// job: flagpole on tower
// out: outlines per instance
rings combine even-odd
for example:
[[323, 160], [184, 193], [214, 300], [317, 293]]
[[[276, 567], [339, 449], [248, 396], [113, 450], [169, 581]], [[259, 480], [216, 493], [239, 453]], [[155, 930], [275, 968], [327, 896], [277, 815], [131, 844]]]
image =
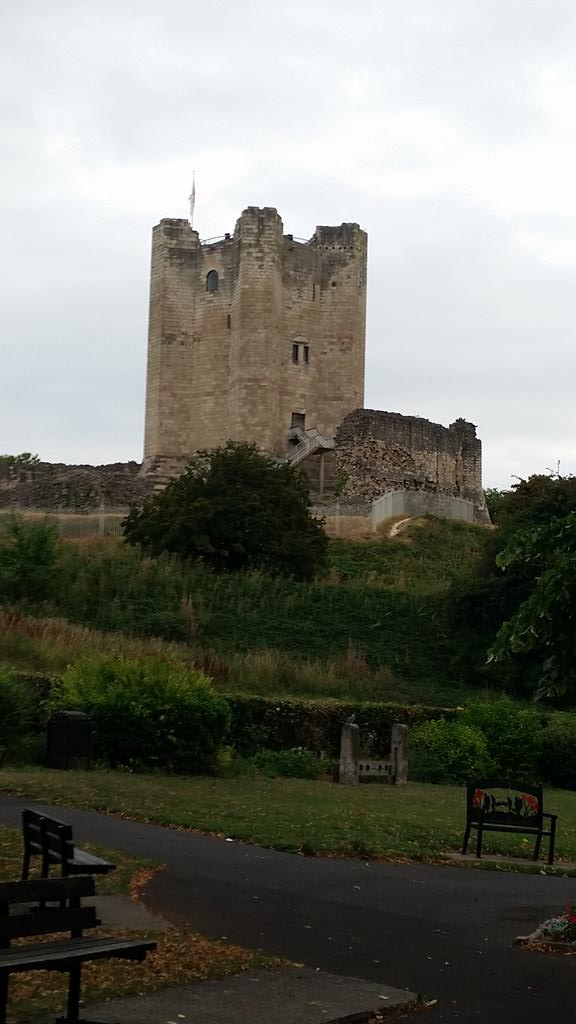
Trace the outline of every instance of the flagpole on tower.
[[191, 228], [193, 228], [194, 221], [195, 199], [195, 169], [193, 175], [192, 187], [191, 192], [188, 198], [189, 202], [189, 220]]

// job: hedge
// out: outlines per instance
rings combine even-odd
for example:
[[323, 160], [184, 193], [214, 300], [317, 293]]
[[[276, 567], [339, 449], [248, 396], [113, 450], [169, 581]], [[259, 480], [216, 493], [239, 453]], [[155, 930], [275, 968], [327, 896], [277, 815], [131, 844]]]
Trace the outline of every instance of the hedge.
[[227, 741], [241, 754], [250, 756], [260, 749], [279, 750], [301, 747], [334, 757], [339, 757], [341, 728], [353, 714], [359, 726], [362, 746], [374, 754], [386, 754], [389, 748], [392, 725], [397, 722], [413, 725], [441, 717], [452, 718], [460, 713], [457, 709], [389, 703], [330, 700], [280, 699], [227, 692], [225, 696], [231, 711], [231, 723]]

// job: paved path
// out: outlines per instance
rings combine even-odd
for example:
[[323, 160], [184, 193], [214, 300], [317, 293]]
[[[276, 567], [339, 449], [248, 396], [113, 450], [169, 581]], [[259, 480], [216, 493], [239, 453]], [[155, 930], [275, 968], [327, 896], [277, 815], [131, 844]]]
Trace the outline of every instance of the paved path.
[[[88, 812], [33, 805], [72, 822], [77, 838], [161, 861], [168, 866], [147, 889], [147, 905], [176, 924], [186, 924], [200, 932], [303, 962], [309, 967], [415, 991], [439, 999], [439, 1006], [426, 1017], [433, 1024], [443, 1021], [534, 1024], [576, 1022], [576, 963], [570, 958], [554, 958], [521, 951], [512, 944], [516, 935], [528, 933], [544, 918], [556, 912], [574, 893], [575, 880], [445, 867], [306, 858]], [[0, 794], [0, 821], [18, 826], [23, 802]]]

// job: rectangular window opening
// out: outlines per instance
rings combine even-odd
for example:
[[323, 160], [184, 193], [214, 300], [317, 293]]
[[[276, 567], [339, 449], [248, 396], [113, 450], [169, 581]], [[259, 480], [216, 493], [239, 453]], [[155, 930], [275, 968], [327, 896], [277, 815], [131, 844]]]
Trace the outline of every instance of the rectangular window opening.
[[303, 362], [306, 364], [310, 363], [309, 362], [309, 346], [305, 345], [304, 347], [303, 345]]
[[227, 329], [231, 329], [231, 316], [229, 313], [227, 316]]
[[293, 344], [292, 347], [292, 362], [294, 363], [298, 363], [299, 361], [299, 345], [297, 344]]

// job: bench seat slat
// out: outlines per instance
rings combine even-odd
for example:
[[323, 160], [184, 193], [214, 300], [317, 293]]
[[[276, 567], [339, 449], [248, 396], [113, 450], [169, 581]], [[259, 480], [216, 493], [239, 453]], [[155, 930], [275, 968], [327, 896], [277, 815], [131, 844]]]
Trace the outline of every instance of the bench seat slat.
[[72, 878], [35, 879], [23, 881], [0, 881], [0, 906], [10, 904], [41, 902], [56, 902], [66, 898], [78, 898], [95, 895], [95, 884], [93, 879], [87, 875], [82, 877]]
[[93, 905], [75, 908], [30, 909], [28, 913], [20, 913], [9, 916], [0, 916], [0, 937], [4, 939], [22, 938], [37, 935], [53, 934], [57, 932], [74, 931], [96, 927], [100, 922], [96, 915], [96, 909]]
[[154, 941], [143, 941], [83, 938], [81, 939], [69, 939], [51, 943], [37, 943], [24, 946], [16, 946], [4, 951], [0, 951], [0, 972], [16, 973], [34, 970], [48, 969], [67, 971], [70, 967], [83, 961], [113, 957], [127, 959], [144, 960], [147, 953], [157, 948]]

